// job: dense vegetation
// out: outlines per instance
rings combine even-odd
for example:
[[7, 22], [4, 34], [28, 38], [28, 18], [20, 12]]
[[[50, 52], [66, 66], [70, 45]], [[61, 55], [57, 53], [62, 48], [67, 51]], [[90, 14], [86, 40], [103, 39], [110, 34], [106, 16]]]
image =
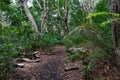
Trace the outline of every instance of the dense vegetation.
[[[44, 51], [46, 54], [52, 50], [57, 44], [61, 44], [65, 46], [66, 46], [67, 55], [67, 59], [72, 61], [79, 60], [87, 61], [87, 64], [84, 64], [83, 70], [87, 75], [93, 67], [93, 66], [102, 59], [107, 57], [111, 54], [113, 53], [112, 34], [111, 26], [111, 22], [119, 20], [119, 14], [114, 13], [110, 13], [109, 4], [109, 0], [90, 0], [92, 1], [86, 0], [20, 0], [0, 0], [0, 79], [6, 80], [7, 78], [11, 78], [12, 76], [13, 75], [9, 75], [14, 72], [15, 68], [13, 61], [13, 59], [18, 57], [22, 55], [23, 52], [32, 52], [37, 50]], [[70, 48], [79, 48], [83, 50], [75, 51], [69, 51]], [[28, 1], [30, 3], [29, 4], [28, 11], [26, 6]]]

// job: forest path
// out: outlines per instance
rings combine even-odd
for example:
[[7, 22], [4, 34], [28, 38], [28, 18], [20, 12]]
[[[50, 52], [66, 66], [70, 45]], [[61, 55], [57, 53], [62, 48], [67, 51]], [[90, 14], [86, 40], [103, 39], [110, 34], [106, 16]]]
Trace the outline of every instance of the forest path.
[[[80, 70], [76, 70], [66, 71], [64, 70], [65, 68], [66, 63], [65, 63], [64, 59], [65, 61], [65, 52], [66, 54], [65, 48], [66, 47], [62, 46], [59, 45], [58, 47], [57, 45], [53, 51], [53, 55], [48, 55], [42, 54], [40, 57], [40, 62], [29, 63], [25, 62], [24, 61], [25, 67], [23, 68], [17, 68], [16, 71], [16, 77], [15, 75], [16, 79], [14, 80], [82, 80], [80, 73]], [[80, 66], [80, 62], [76, 63], [74, 64], [79, 64]]]

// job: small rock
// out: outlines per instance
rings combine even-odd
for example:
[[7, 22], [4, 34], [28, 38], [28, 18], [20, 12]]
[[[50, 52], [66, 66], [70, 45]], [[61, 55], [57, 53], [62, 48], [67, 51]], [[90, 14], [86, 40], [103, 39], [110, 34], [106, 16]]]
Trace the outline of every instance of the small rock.
[[79, 66], [75, 64], [71, 63], [73, 64], [69, 64], [65, 67], [65, 71], [78, 70], [79, 68]]
[[47, 53], [45, 54], [47, 55], [54, 55], [54, 54], [49, 52]]

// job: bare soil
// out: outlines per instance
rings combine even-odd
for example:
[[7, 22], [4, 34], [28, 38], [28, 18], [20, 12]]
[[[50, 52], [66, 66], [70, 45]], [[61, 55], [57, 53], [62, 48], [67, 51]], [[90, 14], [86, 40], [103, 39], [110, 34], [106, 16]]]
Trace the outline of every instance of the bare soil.
[[[66, 55], [65, 47], [63, 46], [59, 46], [61, 45], [57, 46], [56, 46], [54, 50], [52, 51], [53, 55], [49, 55], [41, 54], [40, 57], [40, 62], [29, 63], [27, 62], [23, 62], [24, 65], [25, 63], [25, 67], [23, 68], [17, 68], [15, 72], [15, 77], [14, 77], [15, 79], [13, 80], [82, 80], [82, 74], [81, 76], [80, 70], [75, 70], [65, 71], [66, 64], [67, 65], [70, 63], [65, 63], [65, 59]], [[74, 62], [73, 64], [80, 66], [81, 62], [80, 61], [78, 62]]]

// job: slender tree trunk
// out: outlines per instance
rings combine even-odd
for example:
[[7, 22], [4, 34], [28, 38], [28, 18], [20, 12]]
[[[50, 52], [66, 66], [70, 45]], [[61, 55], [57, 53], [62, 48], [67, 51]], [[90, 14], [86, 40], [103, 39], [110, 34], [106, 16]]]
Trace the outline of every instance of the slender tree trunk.
[[46, 28], [46, 24], [47, 18], [46, 20], [47, 16], [47, 10], [46, 12], [47, 8], [46, 10], [47, 5], [46, 4], [46, 0], [44, 0], [42, 13], [42, 17], [41, 28], [41, 32], [43, 32], [44, 33]]
[[39, 33], [37, 25], [30, 11], [28, 6], [27, 5], [27, 1], [29, 0], [24, 0], [23, 4], [24, 10], [26, 14], [26, 15], [30, 22], [30, 24], [35, 33], [34, 32], [34, 36], [35, 40], [38, 40], [38, 35]]
[[65, 5], [64, 17], [63, 15], [62, 17], [60, 11], [60, 7], [59, 3], [60, 4], [59, 0], [58, 0], [58, 4], [57, 2], [58, 6], [57, 8], [58, 10], [58, 16], [61, 18], [62, 22], [63, 30], [64, 30], [63, 34], [66, 35], [64, 34], [69, 32], [69, 1], [71, 0], [66, 0]]
[[41, 5], [39, 1], [37, 0], [36, 1], [40, 9], [41, 12], [42, 10], [42, 16], [41, 14], [42, 19], [41, 26], [41, 32], [44, 33], [46, 29], [47, 16], [47, 11], [46, 7], [47, 9], [46, 0], [43, 0], [43, 8]]
[[1, 10], [0, 14], [1, 12], [0, 17], [0, 19], [2, 26], [6, 26], [4, 24], [3, 13]]
[[69, 32], [69, 0], [66, 0], [65, 11], [64, 18], [64, 22], [66, 29], [67, 32]]
[[43, 32], [44, 33], [46, 29], [46, 20], [47, 12], [46, 11], [42, 11], [42, 17], [41, 28], [41, 32]]
[[[120, 67], [120, 20], [118, 21], [116, 21], [112, 22], [112, 30], [113, 42], [115, 54], [116, 59], [118, 67], [119, 65]], [[116, 13], [120, 14], [120, 0], [111, 0], [111, 5], [110, 3], [111, 7], [111, 11], [112, 13]]]

